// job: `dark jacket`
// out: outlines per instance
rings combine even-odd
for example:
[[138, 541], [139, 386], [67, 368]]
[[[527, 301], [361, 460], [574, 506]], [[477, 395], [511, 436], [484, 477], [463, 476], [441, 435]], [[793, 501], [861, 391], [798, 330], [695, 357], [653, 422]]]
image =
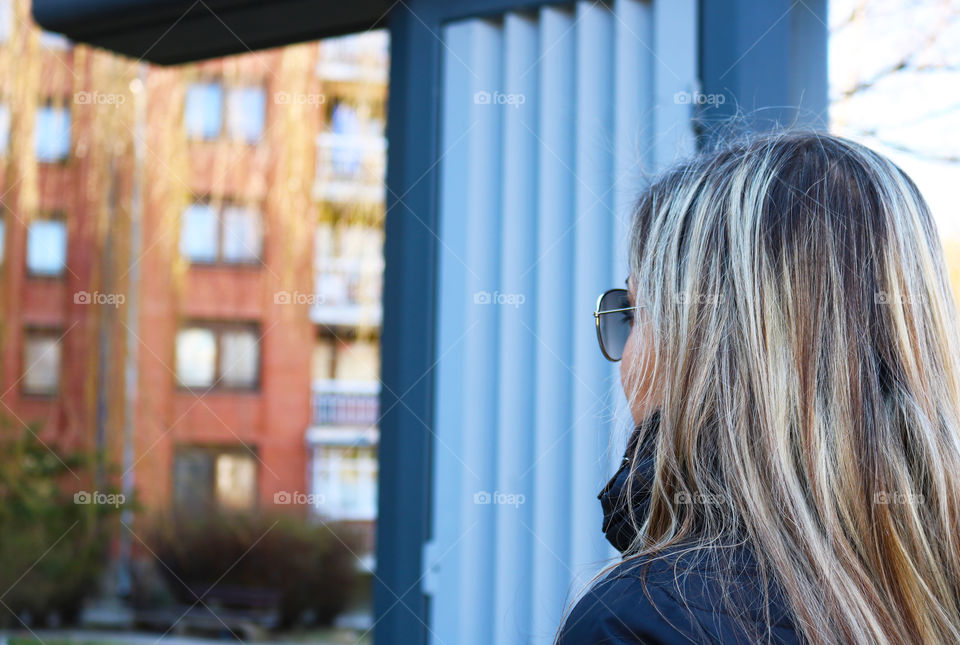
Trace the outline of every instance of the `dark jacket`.
[[[723, 549], [721, 559], [710, 549], [677, 550], [652, 559], [625, 559], [586, 592], [569, 614], [558, 637], [558, 645], [699, 643], [748, 644], [767, 642], [782, 645], [803, 642], [795, 629], [785, 601], [776, 588], [768, 584], [765, 596], [750, 551], [739, 547]], [[626, 483], [632, 465], [630, 459], [640, 434], [639, 429], [633, 433], [620, 468], [599, 495], [604, 513], [603, 530], [608, 540], [622, 553], [628, 550], [635, 533], [627, 517]], [[634, 467], [636, 474], [633, 490], [634, 513], [643, 519], [649, 506], [649, 486], [653, 473], [653, 446], [657, 416], [650, 421], [654, 425]], [[728, 595], [728, 604], [720, 603], [724, 590]]]

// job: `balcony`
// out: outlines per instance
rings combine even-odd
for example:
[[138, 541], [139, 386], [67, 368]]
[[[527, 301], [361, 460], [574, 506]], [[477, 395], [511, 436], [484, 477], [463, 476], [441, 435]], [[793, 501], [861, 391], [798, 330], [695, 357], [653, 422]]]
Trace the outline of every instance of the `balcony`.
[[334, 81], [386, 85], [389, 55], [389, 35], [384, 31], [369, 31], [365, 33], [336, 38], [332, 38], [321, 41], [316, 71], [318, 77], [326, 81]]
[[313, 511], [322, 517], [353, 522], [363, 535], [365, 552], [370, 554], [373, 544], [373, 524], [376, 518], [377, 498], [377, 458], [379, 406], [379, 382], [331, 380], [315, 380], [312, 387], [312, 425], [306, 430], [305, 441], [310, 457], [309, 474], [310, 490], [315, 496]]
[[[311, 433], [318, 442], [322, 437], [325, 444], [331, 441], [331, 433], [347, 426], [351, 431], [351, 444], [358, 440], [357, 429], [375, 429], [379, 418], [379, 383], [362, 381], [321, 380], [313, 383], [311, 397]], [[375, 434], [363, 443], [376, 443]]]
[[387, 145], [385, 137], [374, 134], [346, 134], [325, 132], [317, 135], [317, 171], [313, 192], [315, 199], [338, 204], [383, 204], [386, 189], [384, 183]]
[[381, 304], [383, 260], [380, 256], [375, 258], [323, 257], [315, 262], [315, 298], [310, 311], [311, 320], [316, 324], [335, 326], [364, 327], [380, 327], [382, 316]]

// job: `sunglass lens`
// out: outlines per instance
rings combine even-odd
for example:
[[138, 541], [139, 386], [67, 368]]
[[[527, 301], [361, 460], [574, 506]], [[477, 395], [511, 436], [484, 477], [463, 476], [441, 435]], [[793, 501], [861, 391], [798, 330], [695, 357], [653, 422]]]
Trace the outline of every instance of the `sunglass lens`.
[[[606, 354], [613, 360], [620, 360], [630, 333], [634, 310], [603, 314], [599, 317], [600, 335]], [[626, 309], [631, 307], [626, 290], [615, 290], [606, 294], [602, 299], [600, 305], [600, 311], [609, 311], [619, 309]]]

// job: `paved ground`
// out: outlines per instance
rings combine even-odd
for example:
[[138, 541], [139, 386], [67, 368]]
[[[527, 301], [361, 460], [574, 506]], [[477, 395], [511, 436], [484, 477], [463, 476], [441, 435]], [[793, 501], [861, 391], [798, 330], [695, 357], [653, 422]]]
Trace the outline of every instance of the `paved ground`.
[[[154, 634], [139, 632], [121, 632], [78, 630], [34, 630], [33, 634], [24, 630], [0, 631], [0, 645], [8, 645], [9, 639], [14, 638], [19, 642], [35, 642], [41, 645], [84, 645], [88, 644], [145, 645], [221, 645], [245, 642], [234, 639], [213, 639], [182, 636]], [[358, 642], [362, 645], [371, 642], [369, 636], [361, 641], [351, 640], [347, 632], [330, 638], [320, 637], [313, 639], [305, 636], [296, 640], [276, 641], [252, 641], [250, 645], [341, 645]]]

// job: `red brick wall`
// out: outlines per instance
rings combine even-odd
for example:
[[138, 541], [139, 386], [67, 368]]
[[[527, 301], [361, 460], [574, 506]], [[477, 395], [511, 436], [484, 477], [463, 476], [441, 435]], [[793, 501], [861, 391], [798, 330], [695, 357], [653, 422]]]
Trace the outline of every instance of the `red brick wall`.
[[[319, 127], [320, 114], [290, 115], [290, 106], [276, 105], [271, 97], [296, 83], [315, 83], [307, 56], [273, 51], [187, 69], [150, 68], [147, 83], [147, 130], [143, 187], [143, 250], [139, 258], [138, 395], [134, 422], [137, 496], [146, 509], [162, 508], [170, 502], [173, 447], [178, 443], [225, 445], [243, 441], [254, 447], [259, 457], [260, 501], [270, 506], [275, 491], [306, 491], [306, 451], [303, 436], [309, 422], [311, 326], [305, 305], [274, 305], [275, 291], [312, 292], [309, 245], [303, 231], [312, 231], [312, 207], [288, 211], [292, 192], [295, 203], [309, 203], [313, 164], [294, 165], [287, 160], [289, 125], [295, 118], [310, 150]], [[62, 445], [92, 444], [96, 421], [99, 309], [74, 303], [74, 292], [102, 290], [104, 156], [91, 153], [87, 133], [96, 114], [90, 108], [73, 105], [72, 95], [88, 85], [90, 77], [72, 66], [93, 64], [88, 50], [80, 48], [60, 55], [43, 55], [40, 85], [44, 93], [66, 97], [72, 116], [74, 154], [65, 164], [39, 165], [35, 183], [41, 210], [63, 209], [68, 221], [68, 271], [62, 280], [28, 278], [25, 273], [26, 218], [8, 215], [2, 294], [3, 315], [0, 396], [7, 414], [44, 427], [43, 436]], [[262, 330], [259, 392], [213, 392], [200, 396], [175, 386], [175, 336], [182, 321], [191, 319], [256, 321]], [[178, 215], [194, 194], [252, 198], [262, 204], [265, 224], [264, 258], [267, 267], [189, 267], [178, 254]], [[187, 77], [224, 70], [234, 77], [267, 83], [267, 139], [256, 147], [222, 143], [188, 143], [182, 133], [183, 96]], [[52, 398], [23, 397], [16, 384], [22, 375], [23, 330], [31, 324], [65, 329], [60, 395]], [[121, 307], [111, 330], [109, 437], [111, 457], [118, 462], [121, 454], [126, 306]], [[124, 148], [117, 169], [117, 201], [129, 209], [134, 122], [130, 122], [116, 143]], [[6, 161], [1, 183], [5, 204], [19, 204], [21, 174]], [[113, 278], [124, 289], [127, 270]], [[287, 119], [273, 129], [275, 118]], [[291, 224], [291, 215], [303, 218]]]

